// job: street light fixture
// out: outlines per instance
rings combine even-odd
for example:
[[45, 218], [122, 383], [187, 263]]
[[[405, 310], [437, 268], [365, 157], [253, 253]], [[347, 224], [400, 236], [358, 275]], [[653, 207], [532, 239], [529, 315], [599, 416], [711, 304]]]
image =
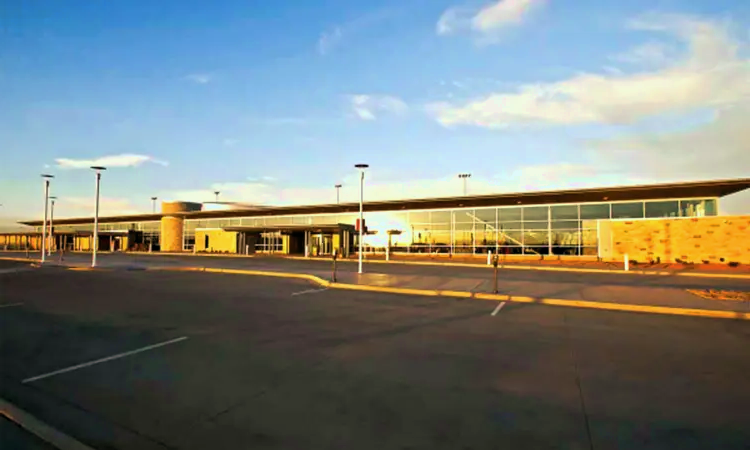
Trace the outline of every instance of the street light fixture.
[[358, 273], [361, 274], [363, 273], [363, 239], [364, 231], [363, 208], [363, 193], [365, 170], [370, 166], [367, 164], [356, 164], [355, 166], [360, 172], [360, 190], [359, 225], [359, 240], [358, 263]]
[[218, 203], [220, 191], [214, 191], [215, 197], [215, 201]]
[[92, 263], [91, 267], [96, 267], [96, 260], [97, 252], [99, 244], [98, 233], [98, 224], [99, 206], [100, 186], [101, 172], [107, 169], [102, 166], [91, 166], [90, 168], [96, 172], [95, 214], [94, 217], [93, 244], [92, 259]]
[[50, 179], [55, 177], [53, 175], [47, 174], [42, 174], [41, 176], [44, 180], [44, 218], [42, 234], [41, 262], [44, 263], [46, 259], [46, 253], [47, 225], [48, 213], [49, 193]]
[[50, 228], [49, 234], [51, 238], [51, 242], [47, 249], [47, 255], [50, 256], [56, 243], [54, 235], [54, 212], [55, 200], [58, 198], [55, 196], [50, 196], [49, 199], [51, 204], [50, 213], [50, 223], [49, 230]]
[[467, 179], [471, 177], [471, 174], [467, 173], [462, 173], [458, 175], [458, 179], [462, 179], [463, 183], [463, 195], [466, 196], [467, 194]]
[[336, 191], [337, 204], [341, 203], [340, 202], [340, 189], [342, 186], [342, 184], [337, 184], [335, 185]]
[[151, 197], [152, 203], [152, 213], [155, 214], [156, 204], [157, 197], [156, 196], [152, 196], [154, 197]]

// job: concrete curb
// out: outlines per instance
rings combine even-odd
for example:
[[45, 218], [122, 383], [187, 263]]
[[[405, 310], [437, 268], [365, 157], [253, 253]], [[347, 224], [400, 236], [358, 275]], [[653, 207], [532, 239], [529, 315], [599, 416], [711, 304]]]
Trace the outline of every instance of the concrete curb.
[[[501, 265], [500, 269], [517, 270], [525, 270], [548, 271], [603, 274], [624, 275], [665, 276], [676, 276], [710, 278], [745, 279], [750, 280], [750, 275], [736, 274], [676, 272], [664, 271], [632, 270], [628, 271], [620, 270], [610, 270], [566, 267], [551, 267], [520, 265]], [[415, 261], [405, 261], [393, 260], [389, 261], [381, 260], [365, 260], [366, 263], [387, 264], [421, 265], [428, 266], [458, 267], [484, 269], [491, 269], [494, 267], [483, 264], [457, 263], [451, 262]], [[286, 256], [282, 259], [301, 260], [330, 261], [330, 258], [318, 258]], [[339, 260], [339, 262], [348, 262], [353, 263], [358, 262], [353, 260]]]
[[0, 414], [29, 432], [58, 449], [63, 450], [94, 450], [94, 449], [59, 431], [41, 421], [25, 411], [17, 407], [4, 399], [0, 398]]
[[314, 275], [298, 273], [276, 272], [249, 270], [191, 267], [162, 267], [146, 269], [152, 271], [203, 272], [300, 279], [310, 281], [322, 287], [363, 291], [424, 296], [432, 296], [521, 303], [614, 311], [697, 317], [725, 319], [750, 320], [750, 313], [684, 308], [620, 304], [604, 302], [572, 300], [549, 298], [541, 298], [460, 291], [386, 287], [343, 283], [334, 283]]

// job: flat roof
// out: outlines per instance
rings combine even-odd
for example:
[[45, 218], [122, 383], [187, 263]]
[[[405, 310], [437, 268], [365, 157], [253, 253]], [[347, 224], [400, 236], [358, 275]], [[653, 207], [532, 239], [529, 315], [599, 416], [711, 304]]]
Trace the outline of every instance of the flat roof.
[[[608, 201], [636, 201], [643, 200], [712, 197], [721, 197], [742, 191], [750, 188], [750, 178], [626, 186], [524, 192], [452, 197], [378, 201], [364, 203], [364, 212], [433, 209], [506, 206], [518, 205], [529, 206], [542, 204], [599, 202]], [[99, 217], [101, 223], [159, 221], [163, 215], [184, 217], [186, 219], [197, 219], [315, 214], [355, 213], [359, 211], [359, 203], [343, 203], [341, 204], [328, 204], [289, 206], [273, 206], [224, 210], [187, 212], [181, 213], [131, 215]], [[55, 225], [87, 224], [93, 222], [93, 217], [55, 219]], [[38, 226], [42, 224], [41, 220], [19, 222], [25, 225]]]

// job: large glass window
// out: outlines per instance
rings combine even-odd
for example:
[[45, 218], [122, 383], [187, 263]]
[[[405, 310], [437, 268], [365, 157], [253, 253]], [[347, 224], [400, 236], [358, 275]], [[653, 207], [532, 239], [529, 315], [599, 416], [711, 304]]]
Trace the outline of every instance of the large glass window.
[[548, 214], [549, 210], [547, 206], [536, 206], [532, 207], [523, 207], [523, 222], [532, 221], [548, 221]]
[[679, 201], [663, 201], [659, 202], [645, 202], [645, 216], [648, 218], [674, 217], [678, 217], [680, 213]]
[[602, 204], [584, 204], [580, 205], [580, 215], [581, 219], [610, 219], [610, 203], [604, 203]]
[[644, 218], [643, 202], [631, 202], [627, 203], [612, 203], [612, 218], [615, 219], [640, 218]]
[[578, 213], [578, 205], [554, 205], [550, 209], [551, 220], [576, 220], [579, 218]]
[[716, 216], [716, 203], [714, 199], [709, 199], [707, 200], [684, 200], [680, 201], [680, 212], [682, 217], [691, 217]]
[[509, 222], [520, 222], [522, 219], [522, 207], [512, 207], [508, 208], [498, 208], [498, 219], [500, 223]]

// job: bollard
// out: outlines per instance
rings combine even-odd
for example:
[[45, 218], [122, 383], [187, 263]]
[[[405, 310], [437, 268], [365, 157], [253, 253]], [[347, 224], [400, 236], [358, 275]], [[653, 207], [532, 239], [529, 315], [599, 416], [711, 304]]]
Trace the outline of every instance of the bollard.
[[629, 259], [627, 254], [625, 254], [624, 257], [624, 269], [626, 272], [629, 271]]
[[492, 264], [491, 263], [492, 252], [493, 251], [489, 250], [487, 256], [487, 264], [488, 266]]
[[245, 254], [248, 255], [249, 255], [249, 246], [250, 248], [249, 244], [246, 244]]
[[387, 246], [386, 249], [386, 261], [389, 261], [390, 259], [390, 246]]
[[498, 267], [499, 259], [497, 255], [495, 255], [495, 256], [492, 260], [494, 268], [494, 278], [493, 293], [496, 294], [498, 293]]
[[151, 242], [149, 242], [149, 253], [152, 253], [153, 243]]
[[336, 273], [336, 262], [338, 253], [337, 249], [334, 249], [332, 255], [332, 282], [337, 282]]
[[64, 247], [59, 249], [59, 263], [62, 263], [64, 259]]

